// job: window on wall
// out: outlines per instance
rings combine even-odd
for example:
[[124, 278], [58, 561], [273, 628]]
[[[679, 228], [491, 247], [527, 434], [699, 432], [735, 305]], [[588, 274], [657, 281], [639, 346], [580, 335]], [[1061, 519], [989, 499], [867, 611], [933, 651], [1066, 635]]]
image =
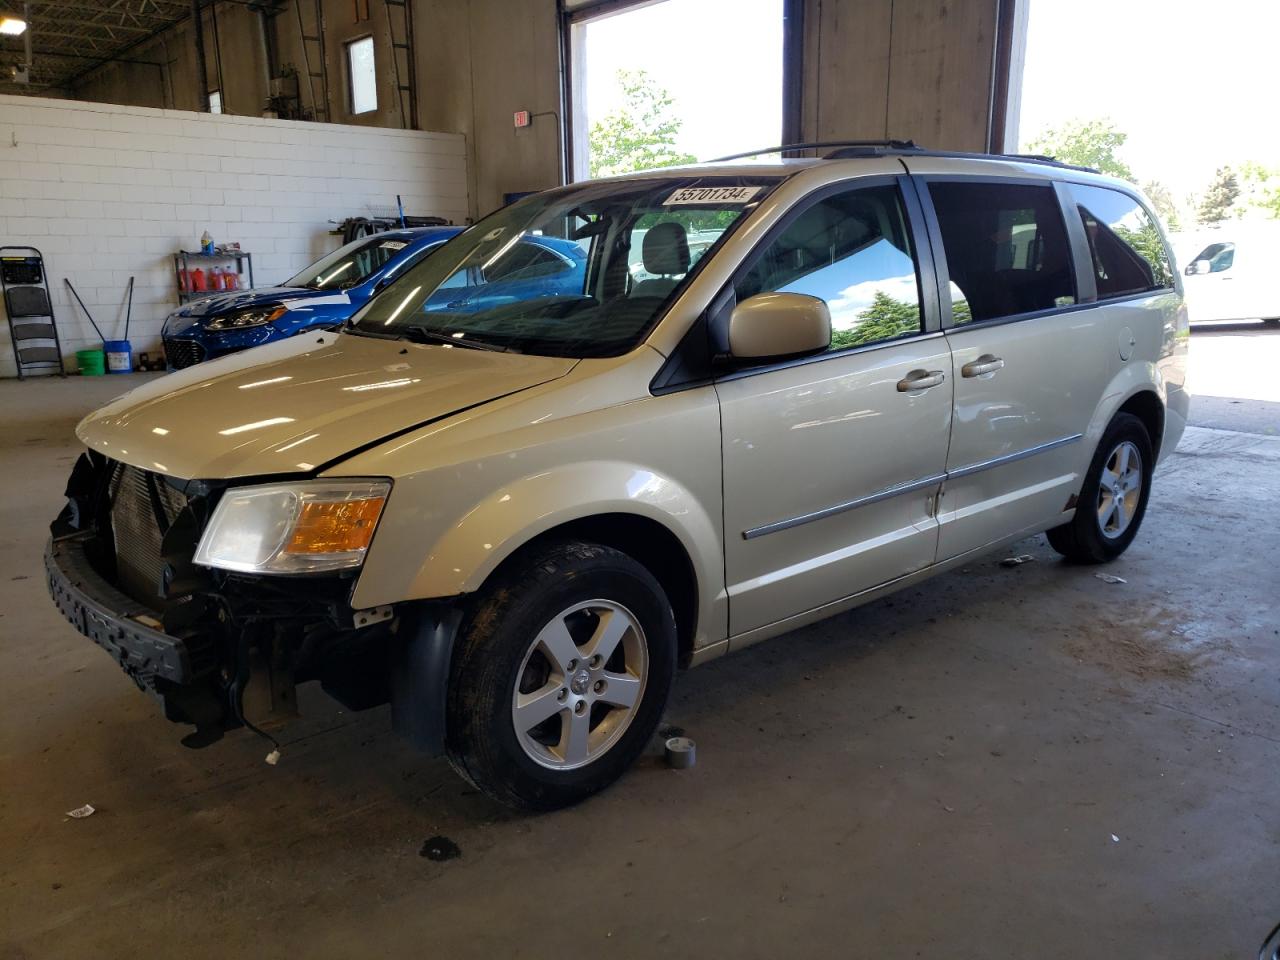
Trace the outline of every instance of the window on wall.
[[347, 54], [350, 96], [350, 112], [356, 115], [371, 112], [378, 108], [374, 44], [373, 37], [366, 37], [347, 44]]
[[1066, 231], [1056, 194], [1051, 186], [952, 181], [930, 183], [929, 190], [939, 222], [949, 279], [954, 323], [979, 322], [1075, 304], [1076, 290]]
[[1099, 299], [1105, 299], [1172, 287], [1172, 269], [1162, 236], [1153, 219], [1134, 199], [1118, 191], [1072, 183], [1069, 189], [1084, 223], [1090, 249]]
[[766, 249], [734, 287], [738, 302], [763, 292], [803, 293], [826, 301], [830, 312], [832, 330], [831, 351], [863, 346], [917, 333], [921, 330], [921, 303], [915, 258], [905, 214], [897, 186], [852, 189], [820, 200], [798, 215]]
[[209, 108], [209, 112], [213, 114], [223, 114], [222, 96], [220, 90], [213, 90], [208, 93]]

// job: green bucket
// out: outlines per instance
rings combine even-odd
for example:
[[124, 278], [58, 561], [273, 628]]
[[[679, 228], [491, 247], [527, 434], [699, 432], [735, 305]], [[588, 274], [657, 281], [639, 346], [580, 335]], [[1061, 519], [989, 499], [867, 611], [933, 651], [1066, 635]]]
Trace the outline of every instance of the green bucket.
[[102, 376], [105, 372], [105, 356], [101, 349], [81, 350], [76, 352], [77, 365], [82, 376]]

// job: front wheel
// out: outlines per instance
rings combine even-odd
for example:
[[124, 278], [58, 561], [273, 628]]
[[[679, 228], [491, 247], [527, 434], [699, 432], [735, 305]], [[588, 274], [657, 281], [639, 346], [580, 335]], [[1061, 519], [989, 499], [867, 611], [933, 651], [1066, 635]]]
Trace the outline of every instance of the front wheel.
[[572, 804], [606, 787], [635, 761], [658, 726], [674, 675], [676, 660], [676, 629], [671, 607], [659, 584], [647, 569], [621, 551], [595, 544], [569, 542], [544, 548], [505, 569], [477, 596], [453, 659], [447, 702], [447, 749], [454, 768], [492, 798], [515, 808], [547, 810]]
[[1048, 541], [1053, 548], [1069, 560], [1082, 563], [1100, 563], [1109, 561], [1122, 554], [1135, 537], [1145, 514], [1154, 462], [1150, 438], [1142, 421], [1129, 413], [1119, 413], [1113, 419], [1104, 433], [1084, 480], [1073, 521], [1046, 532]]

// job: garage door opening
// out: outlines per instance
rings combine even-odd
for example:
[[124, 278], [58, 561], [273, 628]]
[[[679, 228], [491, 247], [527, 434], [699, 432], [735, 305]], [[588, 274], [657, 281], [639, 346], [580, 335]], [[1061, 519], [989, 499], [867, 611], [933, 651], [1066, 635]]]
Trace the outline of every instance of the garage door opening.
[[571, 179], [577, 180], [691, 162], [778, 144], [783, 132], [784, 0], [661, 0], [594, 15], [589, 10], [574, 16], [570, 28]]

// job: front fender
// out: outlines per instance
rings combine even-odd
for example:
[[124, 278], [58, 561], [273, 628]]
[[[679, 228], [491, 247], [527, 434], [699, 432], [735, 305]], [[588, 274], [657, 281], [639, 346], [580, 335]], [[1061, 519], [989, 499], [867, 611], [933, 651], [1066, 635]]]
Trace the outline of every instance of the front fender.
[[713, 556], [699, 557], [700, 546], [719, 543], [718, 528], [692, 493], [675, 481], [636, 464], [617, 460], [566, 465], [549, 472], [525, 478], [492, 494], [461, 519], [432, 548], [414, 583], [414, 595], [443, 596], [476, 591], [500, 563], [530, 539], [566, 523], [604, 514], [632, 514], [659, 522], [679, 539], [700, 574], [717, 561]]
[[[569, 463], [506, 483], [475, 504], [418, 555], [416, 569], [403, 571], [404, 589], [393, 588], [383, 576], [362, 576], [352, 601], [358, 609], [402, 600], [450, 597], [475, 592], [504, 560], [529, 541], [568, 522], [609, 514], [626, 514], [654, 520], [673, 534], [687, 552], [699, 582], [699, 640], [716, 635], [716, 606], [712, 594], [724, 594], [719, 525], [696, 495], [676, 480], [634, 463], [616, 460]], [[370, 561], [378, 561], [376, 538]], [[394, 509], [384, 521], [394, 520]]]

